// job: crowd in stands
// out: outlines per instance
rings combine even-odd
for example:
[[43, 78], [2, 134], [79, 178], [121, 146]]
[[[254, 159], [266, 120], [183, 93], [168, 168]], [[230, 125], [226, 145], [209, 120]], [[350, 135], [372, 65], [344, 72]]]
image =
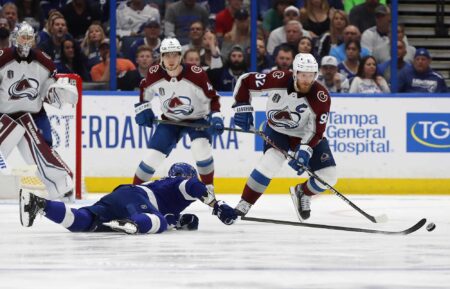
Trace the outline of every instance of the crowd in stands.
[[[295, 55], [300, 52], [313, 54], [321, 66], [318, 79], [332, 92], [381, 93], [390, 92], [390, 81], [391, 13], [389, 1], [380, 0], [258, 0], [257, 51], [257, 70], [263, 74], [276, 69], [290, 69]], [[183, 46], [183, 62], [196, 64], [206, 71], [215, 89], [219, 91], [232, 91], [239, 76], [250, 70], [250, 0], [168, 0], [117, 0], [116, 16], [117, 51], [116, 60], [117, 81], [119, 90], [136, 90], [151, 65], [159, 63], [160, 56], [159, 47], [164, 37], [176, 37]], [[25, 20], [37, 30], [36, 45], [53, 59], [60, 73], [78, 73], [85, 82], [108, 82], [111, 78], [110, 71], [109, 0], [96, 1], [92, 0], [0, 1], [0, 48], [10, 47], [10, 36], [17, 24]], [[397, 30], [398, 40], [398, 57], [397, 61], [399, 92], [447, 92], [447, 87], [442, 77], [431, 69], [431, 54], [424, 48], [416, 48], [410, 45], [403, 26], [399, 25]]]

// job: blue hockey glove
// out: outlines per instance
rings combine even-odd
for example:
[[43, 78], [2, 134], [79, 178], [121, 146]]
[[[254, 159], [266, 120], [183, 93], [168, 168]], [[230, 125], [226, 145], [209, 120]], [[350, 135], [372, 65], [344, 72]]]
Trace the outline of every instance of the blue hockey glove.
[[214, 206], [213, 211], [213, 215], [217, 215], [220, 220], [225, 224], [227, 225], [231, 225], [236, 221], [237, 217], [237, 215], [234, 209], [228, 205], [223, 201], [217, 201]]
[[220, 135], [222, 134], [224, 130], [224, 126], [223, 117], [221, 113], [219, 112], [215, 112], [210, 115], [209, 120], [211, 126], [210, 127], [208, 130], [209, 131], [211, 135]]
[[308, 166], [309, 161], [312, 155], [313, 151], [311, 147], [307, 145], [298, 145], [295, 152], [294, 157], [295, 159], [290, 160], [288, 164], [296, 171], [297, 171], [298, 176], [299, 175], [303, 174], [305, 170], [297, 163], [302, 163], [305, 167]]
[[135, 104], [135, 120], [138, 125], [143, 126], [152, 127], [154, 119], [156, 118], [151, 108], [151, 106], [150, 102], [141, 102]]
[[178, 230], [190, 230], [188, 231], [194, 230], [198, 230], [199, 220], [199, 219], [196, 215], [192, 214], [182, 214], [180, 217], [180, 218], [177, 223], [176, 228]]
[[250, 104], [246, 103], [237, 103], [233, 105], [233, 107], [235, 112], [234, 117], [234, 123], [239, 127], [248, 132], [253, 125], [253, 108]]

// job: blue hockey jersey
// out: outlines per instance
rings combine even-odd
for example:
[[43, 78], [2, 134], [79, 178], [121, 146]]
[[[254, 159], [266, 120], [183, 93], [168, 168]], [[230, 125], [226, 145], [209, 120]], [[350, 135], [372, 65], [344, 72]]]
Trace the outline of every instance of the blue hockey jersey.
[[399, 92], [404, 92], [427, 93], [443, 93], [447, 92], [447, 87], [445, 82], [442, 76], [436, 72], [431, 69], [424, 73], [419, 73], [411, 66], [401, 70], [399, 74], [399, 81], [398, 86]]

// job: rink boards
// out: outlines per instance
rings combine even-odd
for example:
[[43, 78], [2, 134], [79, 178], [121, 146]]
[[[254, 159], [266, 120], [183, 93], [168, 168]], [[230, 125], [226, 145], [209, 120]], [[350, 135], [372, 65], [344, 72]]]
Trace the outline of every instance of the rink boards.
[[[338, 167], [339, 182], [337, 188], [346, 193], [385, 193], [450, 194], [450, 97], [373, 97], [369, 96], [333, 97], [326, 134]], [[134, 104], [138, 99], [136, 93], [107, 92], [94, 94], [86, 92], [83, 101], [83, 165], [86, 188], [89, 192], [108, 191], [123, 182], [130, 182], [137, 166], [145, 154], [154, 129], [138, 127], [134, 122]], [[240, 193], [247, 178], [262, 154], [262, 141], [258, 136], [233, 132], [227, 132], [213, 141], [216, 179], [216, 191], [223, 193]], [[158, 169], [155, 176], [159, 177], [165, 174], [172, 163], [178, 161], [194, 162], [190, 151], [188, 138], [184, 137], [172, 152], [169, 158]], [[289, 185], [297, 183], [298, 179], [293, 171], [285, 164], [268, 189], [267, 193], [285, 193]], [[266, 97], [253, 97], [252, 105], [255, 109], [255, 124], [260, 129], [265, 119]], [[233, 98], [225, 96], [221, 98], [222, 112], [225, 117], [225, 126], [232, 126], [232, 110]], [[153, 106], [156, 114], [160, 115], [158, 99], [154, 99]]]

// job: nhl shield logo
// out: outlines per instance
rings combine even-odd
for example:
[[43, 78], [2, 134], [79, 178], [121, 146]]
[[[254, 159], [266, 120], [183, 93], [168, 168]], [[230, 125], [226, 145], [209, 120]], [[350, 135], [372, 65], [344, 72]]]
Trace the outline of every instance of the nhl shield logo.
[[14, 71], [12, 70], [8, 70], [7, 72], [7, 76], [10, 80], [11, 79], [14, 77]]
[[164, 88], [160, 87], [159, 90], [160, 95], [163, 96], [165, 95], [165, 91]]

